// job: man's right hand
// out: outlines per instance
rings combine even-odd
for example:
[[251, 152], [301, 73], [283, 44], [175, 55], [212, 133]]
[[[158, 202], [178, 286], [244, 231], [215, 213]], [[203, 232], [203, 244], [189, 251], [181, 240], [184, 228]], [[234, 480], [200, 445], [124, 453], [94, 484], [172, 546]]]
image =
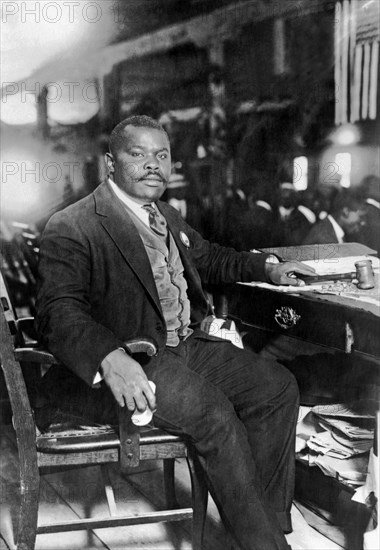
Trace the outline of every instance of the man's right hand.
[[130, 411], [134, 411], [136, 408], [141, 412], [147, 409], [147, 404], [153, 412], [156, 408], [156, 398], [148, 382], [148, 379], [140, 364], [129, 355], [119, 348], [106, 355], [101, 364], [101, 369], [105, 383], [108, 385], [116, 400], [121, 407], [127, 406]]

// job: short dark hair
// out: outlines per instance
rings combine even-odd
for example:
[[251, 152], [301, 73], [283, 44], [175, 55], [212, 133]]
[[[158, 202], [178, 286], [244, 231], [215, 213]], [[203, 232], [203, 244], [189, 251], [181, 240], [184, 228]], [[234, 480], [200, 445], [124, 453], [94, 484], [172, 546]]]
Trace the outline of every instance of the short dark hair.
[[144, 115], [134, 115], [136, 116], [131, 116], [125, 119], [116, 125], [112, 131], [109, 140], [109, 150], [112, 154], [119, 149], [121, 145], [124, 141], [125, 137], [123, 133], [126, 127], [130, 126], [137, 127], [151, 128], [164, 132], [169, 139], [168, 134], [161, 124], [156, 120], [148, 116]]
[[344, 208], [348, 208], [351, 211], [358, 211], [364, 207], [363, 198], [360, 192], [351, 190], [342, 190], [335, 198], [332, 204], [331, 209], [331, 214], [338, 214], [342, 212]]

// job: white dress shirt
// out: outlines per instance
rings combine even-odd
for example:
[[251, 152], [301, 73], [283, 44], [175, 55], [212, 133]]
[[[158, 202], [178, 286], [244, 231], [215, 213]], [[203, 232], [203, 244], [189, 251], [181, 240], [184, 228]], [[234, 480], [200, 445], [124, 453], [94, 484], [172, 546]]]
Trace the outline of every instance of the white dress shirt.
[[338, 241], [338, 243], [343, 243], [345, 234], [342, 228], [341, 227], [331, 215], [328, 215], [327, 218], [330, 222], [332, 225]]
[[[114, 193], [122, 203], [126, 206], [148, 227], [149, 227], [149, 212], [145, 210], [141, 204], [128, 196], [112, 179], [108, 178], [108, 182], [111, 188]], [[155, 208], [154, 202], [153, 204], [148, 202], [144, 204], [148, 204]]]
[[376, 200], [371, 198], [367, 198], [366, 201], [366, 203], [371, 205], [377, 208], [378, 209], [380, 209], [380, 202], [376, 201]]

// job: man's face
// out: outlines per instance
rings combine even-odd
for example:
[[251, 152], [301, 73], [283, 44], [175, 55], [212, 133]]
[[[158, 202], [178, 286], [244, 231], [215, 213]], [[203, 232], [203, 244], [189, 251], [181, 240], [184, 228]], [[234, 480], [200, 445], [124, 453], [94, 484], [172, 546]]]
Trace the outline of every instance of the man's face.
[[106, 161], [111, 177], [115, 182], [129, 197], [142, 204], [157, 201], [162, 195], [166, 188], [171, 171], [170, 145], [167, 135], [159, 130], [147, 127], [139, 127], [127, 126], [124, 131], [126, 141], [112, 154], [106, 153]]
[[362, 209], [354, 210], [345, 209], [341, 218], [341, 225], [343, 229], [346, 234], [353, 234], [358, 233], [363, 223], [364, 217], [364, 212]]

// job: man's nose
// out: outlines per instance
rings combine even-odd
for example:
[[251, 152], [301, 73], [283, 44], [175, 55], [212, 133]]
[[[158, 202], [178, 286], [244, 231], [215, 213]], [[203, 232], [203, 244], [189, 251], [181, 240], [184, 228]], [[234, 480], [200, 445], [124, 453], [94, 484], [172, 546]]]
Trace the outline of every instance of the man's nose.
[[154, 170], [158, 170], [159, 168], [159, 164], [156, 157], [155, 156], [151, 156], [146, 159], [144, 167], [146, 169]]

